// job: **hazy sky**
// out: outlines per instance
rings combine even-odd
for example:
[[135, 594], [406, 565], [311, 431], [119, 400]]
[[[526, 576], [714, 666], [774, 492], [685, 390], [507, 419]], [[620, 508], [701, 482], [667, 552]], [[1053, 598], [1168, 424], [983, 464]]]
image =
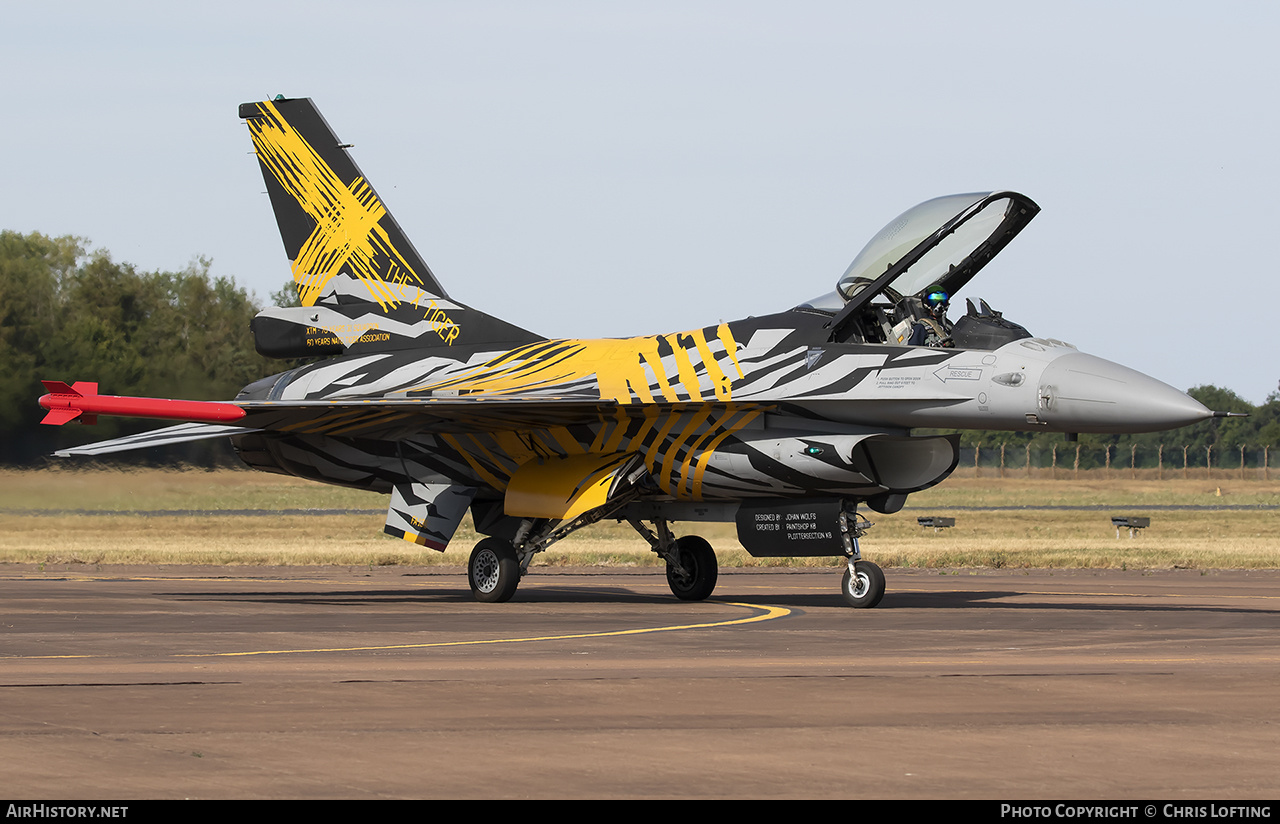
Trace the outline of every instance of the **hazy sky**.
[[1030, 195], [1044, 211], [959, 297], [980, 296], [1038, 336], [1059, 338], [1183, 388], [1205, 383], [1227, 386], [1257, 404], [1278, 386], [1276, 228], [1280, 138], [1280, 4], [1272, 2], [696, 2], [268, 2], [210, 4], [87, 2], [10, 5], [0, 29], [4, 157], [0, 229], [79, 235], [142, 269], [180, 270], [199, 255], [265, 300], [290, 273], [237, 104], [279, 95], [312, 97], [452, 297], [549, 336], [616, 336], [665, 332], [781, 310], [829, 290], [864, 243], [896, 214], [935, 195], [1008, 188]]

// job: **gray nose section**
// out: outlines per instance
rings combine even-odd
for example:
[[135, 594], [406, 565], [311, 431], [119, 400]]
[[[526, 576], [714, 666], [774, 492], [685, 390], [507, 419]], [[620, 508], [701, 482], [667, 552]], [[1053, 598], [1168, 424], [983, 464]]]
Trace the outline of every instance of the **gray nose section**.
[[1145, 432], [1172, 429], [1210, 418], [1214, 413], [1178, 389], [1127, 367], [1083, 353], [1071, 353], [1055, 359], [1046, 368], [1041, 379], [1038, 417], [1055, 429], [1063, 431], [1125, 433]]

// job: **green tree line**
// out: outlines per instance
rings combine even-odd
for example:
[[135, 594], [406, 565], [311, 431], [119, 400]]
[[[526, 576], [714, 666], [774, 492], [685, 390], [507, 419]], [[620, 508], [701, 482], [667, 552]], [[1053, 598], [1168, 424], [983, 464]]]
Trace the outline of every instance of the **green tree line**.
[[[97, 381], [102, 394], [220, 400], [233, 398], [243, 385], [298, 364], [264, 358], [255, 352], [248, 324], [262, 306], [231, 279], [210, 277], [208, 260], [199, 260], [180, 272], [139, 272], [130, 264], [114, 262], [106, 251], [87, 252], [84, 239], [2, 231], [0, 235], [0, 464], [22, 464], [37, 460], [58, 448], [157, 428], [157, 422], [103, 417], [96, 426], [44, 427], [38, 423], [45, 413], [35, 402], [44, 392], [41, 379]], [[1280, 392], [1273, 393], [1262, 406], [1254, 406], [1227, 389], [1201, 385], [1189, 393], [1212, 410], [1249, 413], [1245, 418], [1217, 418], [1172, 432], [1114, 436], [1082, 435], [1089, 466], [1102, 464], [1109, 444], [1114, 460], [1127, 462], [1135, 444], [1143, 465], [1153, 465], [1160, 444], [1164, 444], [1167, 466], [1181, 460], [1181, 446], [1187, 446], [1200, 466], [1207, 446], [1220, 456], [1236, 455], [1241, 445], [1253, 449], [1280, 444]], [[963, 431], [960, 443], [969, 451], [978, 446], [1047, 452], [1066, 441], [1057, 433]], [[194, 443], [180, 449], [184, 460], [209, 463], [228, 459], [224, 440]], [[277, 305], [297, 305], [291, 282], [268, 297]], [[173, 454], [150, 452], [158, 459], [169, 459]]]
[[[115, 437], [157, 427], [157, 422], [103, 417], [95, 427], [71, 423], [58, 428], [38, 424], [44, 413], [36, 399], [45, 392], [40, 380], [96, 381], [102, 394], [218, 400], [233, 398], [244, 384], [292, 366], [257, 355], [248, 324], [261, 307], [255, 298], [229, 278], [211, 277], [208, 260], [198, 260], [180, 272], [138, 272], [131, 264], [114, 262], [106, 251], [87, 251], [84, 239], [2, 231], [0, 235], [0, 464], [24, 464], [70, 445]], [[199, 463], [220, 460], [228, 453], [221, 440], [210, 446], [191, 445], [183, 454]]]

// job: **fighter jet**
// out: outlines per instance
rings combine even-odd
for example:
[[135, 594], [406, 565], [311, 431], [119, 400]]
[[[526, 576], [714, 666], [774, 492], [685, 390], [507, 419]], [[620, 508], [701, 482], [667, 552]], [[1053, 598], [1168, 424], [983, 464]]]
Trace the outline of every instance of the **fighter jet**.
[[673, 333], [620, 339], [549, 339], [450, 298], [310, 99], [276, 99], [239, 107], [250, 132], [302, 305], [265, 309], [251, 323], [257, 349], [267, 357], [323, 359], [254, 382], [225, 403], [100, 396], [95, 383], [46, 381], [45, 424], [92, 423], [98, 414], [185, 420], [178, 426], [55, 453], [90, 455], [228, 435], [239, 457], [254, 469], [391, 494], [385, 533], [444, 552], [468, 510], [482, 538], [470, 553], [467, 576], [476, 599], [494, 603], [511, 599], [535, 555], [577, 530], [605, 519], [627, 520], [666, 563], [667, 580], [676, 598], [695, 601], [710, 597], [718, 580], [715, 551], [704, 538], [673, 533], [673, 522], [735, 521], [740, 544], [754, 557], [825, 556], [846, 558], [841, 595], [854, 608], [876, 607], [886, 590], [883, 571], [860, 554], [859, 542], [869, 523], [859, 507], [883, 514], [900, 510], [910, 494], [940, 484], [958, 464], [958, 435], [912, 435], [918, 428], [1130, 433], [1176, 428], [1218, 415], [1160, 380], [1030, 332], [980, 301], [952, 324], [946, 310], [954, 296], [1040, 212], [1033, 200], [1010, 190], [943, 196], [908, 209], [873, 237], [828, 293], [773, 314]]

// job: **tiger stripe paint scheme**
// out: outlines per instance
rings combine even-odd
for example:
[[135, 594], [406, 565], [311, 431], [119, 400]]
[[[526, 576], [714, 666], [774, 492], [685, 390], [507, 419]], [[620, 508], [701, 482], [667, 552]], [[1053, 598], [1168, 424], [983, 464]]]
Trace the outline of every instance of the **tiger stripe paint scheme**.
[[535, 334], [451, 300], [318, 110], [309, 99], [279, 100], [242, 104], [240, 114], [247, 124], [288, 257], [302, 307], [271, 307], [255, 318], [253, 330], [259, 351], [271, 357], [305, 357], [385, 349], [465, 346], [475, 341], [515, 345], [539, 339]]
[[397, 485], [393, 488], [385, 531], [389, 535], [440, 551], [444, 551], [469, 507], [476, 490], [472, 487], [456, 484], [430, 484], [410, 483]]
[[958, 435], [911, 436], [916, 427], [1134, 432], [1173, 428], [1214, 414], [1172, 387], [1054, 340], [1036, 338], [982, 304], [954, 325], [954, 348], [901, 345], [925, 293], [945, 295], [968, 282], [1040, 209], [1013, 191], [950, 196], [919, 204], [872, 239], [830, 295], [784, 312], [674, 333], [619, 339], [548, 339], [450, 299], [309, 98], [242, 104], [302, 306], [267, 308], [251, 327], [259, 352], [276, 357], [334, 356], [254, 382], [228, 404], [179, 403], [100, 396], [51, 381], [49, 424], [114, 413], [173, 418], [177, 408], [191, 423], [57, 453], [92, 454], [227, 435], [249, 467], [392, 494], [385, 532], [409, 542], [444, 550], [469, 507], [483, 540], [468, 565], [476, 598], [493, 602], [510, 598], [531, 557], [573, 530], [607, 517], [629, 520], [667, 562], [671, 590], [682, 599], [706, 598], [716, 583], [714, 552], [703, 539], [672, 536], [668, 520], [736, 519], [744, 545], [755, 555], [846, 555], [843, 597], [854, 607], [875, 606], [885, 589], [881, 571], [861, 560], [856, 539], [866, 530], [856, 506], [892, 513], [913, 493], [946, 479], [958, 463]]
[[[285, 239], [302, 305], [313, 306], [330, 280], [345, 271], [362, 281], [371, 297], [385, 310], [401, 302], [407, 289], [443, 297], [443, 289], [409, 244], [371, 186], [346, 159], [338, 140], [307, 140], [300, 129], [322, 134], [329, 131], [316, 109], [289, 101], [267, 101], [240, 107], [266, 178], [278, 185], [269, 190], [280, 209], [295, 204], [309, 217], [313, 228], [303, 238], [286, 235]], [[291, 117], [302, 122], [296, 127], [280, 108], [287, 107]]]
[[[248, 411], [244, 424], [271, 434], [241, 441], [274, 449], [297, 473], [331, 481], [388, 490], [401, 469], [394, 454], [358, 463], [366, 467], [387, 463], [374, 480], [363, 472], [328, 478], [300, 467], [297, 451], [311, 452], [320, 465], [338, 440], [348, 442], [347, 452], [370, 440], [393, 441], [414, 452], [441, 478], [457, 478], [502, 492], [516, 469], [535, 458], [590, 453], [640, 455], [658, 495], [678, 500], [803, 496], [816, 492], [868, 498], [890, 491], [848, 463], [857, 440], [906, 436], [906, 430], [823, 423], [821, 431], [804, 431], [827, 416], [824, 405], [856, 406], [859, 387], [891, 372], [919, 374], [957, 355], [930, 350], [905, 358], [900, 350], [870, 346], [828, 346], [817, 363], [808, 357], [809, 347], [796, 339], [793, 317], [791, 330], [770, 328], [771, 318], [723, 325], [681, 334], [607, 341], [547, 341], [496, 354], [482, 353], [464, 361], [397, 352], [327, 361], [278, 376], [269, 388], [259, 387], [237, 400]], [[799, 449], [805, 437], [814, 444], [846, 439], [849, 447], [824, 449], [822, 457], [777, 454], [779, 437], [791, 437]], [[948, 441], [921, 438], [945, 453], [946, 471], [957, 458]], [[736, 342], [733, 327], [766, 344], [759, 351]], [[940, 471], [894, 491], [913, 491], [943, 479]], [[812, 466], [797, 470], [790, 466], [796, 460]], [[877, 398], [867, 391], [862, 399], [874, 405]]]

